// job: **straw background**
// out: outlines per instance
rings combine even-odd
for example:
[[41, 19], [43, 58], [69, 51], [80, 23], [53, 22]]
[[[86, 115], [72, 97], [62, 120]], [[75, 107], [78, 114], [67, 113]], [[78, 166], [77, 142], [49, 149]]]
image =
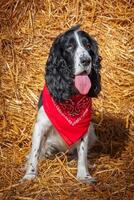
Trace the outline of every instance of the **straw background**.
[[[0, 199], [5, 200], [44, 200], [77, 200], [134, 200], [134, 79], [133, 54], [134, 16], [134, 12], [133, 1], [129, 0], [60, 0], [20, 0], [0, 0], [0, 75], [1, 79], [0, 90], [0, 172]], [[98, 98], [94, 100], [94, 120], [96, 124], [96, 130], [99, 140], [89, 155], [90, 162], [97, 166], [90, 170], [92, 175], [98, 178], [99, 182], [96, 186], [91, 186], [77, 182], [75, 178], [77, 164], [75, 159], [72, 160], [66, 155], [57, 156], [52, 160], [41, 161], [39, 165], [39, 174], [36, 180], [23, 183], [18, 182], [24, 174], [23, 168], [25, 161], [25, 157], [31, 146], [31, 138], [33, 125], [37, 111], [37, 106], [38, 98], [44, 84], [44, 70], [50, 47], [55, 37], [60, 33], [77, 23], [81, 24], [83, 29], [89, 33], [98, 41], [101, 55], [103, 59], [101, 72], [102, 78], [102, 91]]]

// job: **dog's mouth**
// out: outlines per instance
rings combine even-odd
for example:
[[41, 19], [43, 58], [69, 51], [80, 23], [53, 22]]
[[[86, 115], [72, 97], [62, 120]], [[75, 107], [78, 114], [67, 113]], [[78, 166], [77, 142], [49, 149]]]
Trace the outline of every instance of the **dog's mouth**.
[[81, 73], [77, 75], [76, 75], [74, 80], [75, 82], [75, 86], [80, 93], [80, 94], [85, 95], [88, 93], [91, 87], [91, 81], [87, 73], [85, 71]]

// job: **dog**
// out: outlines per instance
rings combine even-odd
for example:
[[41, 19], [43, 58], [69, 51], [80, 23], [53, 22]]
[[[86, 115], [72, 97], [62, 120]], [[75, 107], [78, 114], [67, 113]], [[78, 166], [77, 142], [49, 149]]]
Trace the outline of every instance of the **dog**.
[[87, 154], [89, 149], [92, 147], [97, 138], [94, 131], [93, 123], [91, 122], [92, 102], [92, 97], [97, 97], [101, 89], [101, 78], [100, 74], [101, 64], [100, 65], [101, 58], [98, 52], [98, 47], [97, 43], [87, 32], [80, 30], [80, 25], [76, 25], [57, 37], [52, 45], [46, 65], [45, 81], [45, 85], [40, 97], [38, 105], [38, 110], [37, 119], [34, 127], [32, 141], [32, 148], [28, 158], [26, 172], [22, 180], [30, 180], [36, 177], [38, 160], [42, 156], [48, 158], [58, 152], [65, 152], [68, 150], [70, 153], [77, 149], [78, 156], [77, 179], [85, 183], [93, 183], [97, 180], [91, 176], [88, 170]]

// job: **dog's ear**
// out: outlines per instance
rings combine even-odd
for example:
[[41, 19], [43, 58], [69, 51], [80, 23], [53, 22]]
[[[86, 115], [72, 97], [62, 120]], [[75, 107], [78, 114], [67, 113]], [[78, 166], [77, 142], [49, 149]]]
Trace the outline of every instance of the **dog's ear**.
[[55, 40], [50, 50], [50, 52], [46, 65], [46, 70], [45, 79], [47, 87], [52, 97], [57, 101], [61, 102], [67, 99], [71, 96], [72, 92], [72, 87], [71, 87], [73, 79], [71, 78], [72, 76], [71, 70], [69, 66], [67, 65], [66, 61], [63, 56], [63, 54], [62, 43], [61, 45], [63, 35], [59, 35]]
[[97, 42], [93, 39], [92, 40], [91, 52], [92, 60], [92, 67], [91, 74], [89, 75], [91, 82], [91, 88], [88, 95], [91, 97], [97, 97], [97, 96], [101, 90], [101, 78], [100, 74], [101, 64], [100, 65], [101, 60], [101, 56], [99, 56], [98, 47], [98, 46]]

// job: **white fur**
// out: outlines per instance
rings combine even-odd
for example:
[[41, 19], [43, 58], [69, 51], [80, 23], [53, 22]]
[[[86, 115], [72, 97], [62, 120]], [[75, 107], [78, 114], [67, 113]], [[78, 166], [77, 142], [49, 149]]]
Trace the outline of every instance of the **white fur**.
[[46, 140], [47, 139], [47, 135], [49, 128], [50, 130], [51, 124], [51, 123], [46, 114], [44, 111], [43, 107], [42, 106], [39, 110], [37, 117], [37, 120], [34, 127], [32, 141], [32, 148], [28, 159], [26, 173], [24, 177], [23, 176], [23, 180], [28, 179], [32, 179], [36, 176], [37, 172], [37, 165], [40, 152], [40, 147], [42, 139]]
[[[45, 112], [43, 106], [38, 110], [37, 120], [34, 127], [32, 141], [32, 148], [30, 153], [28, 156], [27, 166], [26, 173], [21, 181], [25, 180], [29, 180], [34, 178], [37, 174], [37, 166], [39, 157], [44, 156], [47, 154], [48, 156], [52, 153], [51, 151], [53, 147], [59, 151], [60, 151], [64, 152], [68, 150], [68, 148], [59, 134], [54, 128], [52, 125]], [[95, 133], [94, 131], [93, 124], [91, 123], [88, 131], [83, 138], [74, 145], [69, 150], [70, 152], [77, 148], [78, 156], [78, 161], [77, 178], [82, 181], [89, 183], [93, 182], [94, 180], [90, 175], [88, 171], [87, 153], [89, 148], [92, 146], [96, 139]], [[87, 71], [87, 74], [89, 74], [91, 70], [91, 61], [90, 63], [85, 69], [81, 63], [79, 59], [83, 56], [90, 59], [91, 60], [91, 58], [87, 50], [85, 49], [80, 40], [78, 33], [75, 30], [75, 38], [77, 43], [77, 47], [74, 58], [75, 68], [75, 75], [82, 73], [83, 71]]]
[[[43, 105], [39, 110], [37, 117], [37, 120], [34, 127], [32, 141], [32, 148], [30, 153], [28, 157], [26, 173], [23, 178], [22, 181], [26, 180], [30, 180], [34, 178], [37, 174], [37, 170], [38, 158], [45, 155], [46, 151], [49, 151], [50, 146], [53, 146], [58, 149], [58, 151], [64, 152], [68, 150], [68, 149], [68, 148], [59, 134], [53, 127], [44, 110]], [[85, 135], [83, 139], [79, 141], [70, 149], [69, 150], [72, 151], [76, 148], [77, 148], [78, 154], [78, 167], [77, 176], [78, 180], [80, 180], [86, 182], [92, 182], [92, 180], [94, 180], [90, 175], [88, 171], [87, 154], [88, 148], [90, 148], [96, 140], [96, 137], [94, 131], [93, 124], [91, 123], [88, 131]]]
[[91, 123], [89, 127], [88, 133], [84, 136], [81, 142], [77, 145], [78, 159], [77, 175], [77, 179], [83, 182], [88, 183], [94, 182], [95, 180], [90, 174], [88, 170], [88, 162], [87, 157], [88, 149], [92, 147], [92, 146], [96, 140], [97, 139], [95, 134], [93, 124]]
[[92, 65], [90, 61], [90, 63], [86, 68], [81, 64], [80, 59], [80, 58], [84, 56], [85, 57], [90, 59], [91, 61], [91, 57], [88, 52], [84, 47], [81, 42], [77, 31], [75, 31], [74, 34], [75, 34], [75, 38], [77, 43], [77, 48], [75, 52], [74, 59], [75, 67], [74, 65], [75, 69], [75, 75], [77, 75], [83, 72], [84, 71], [86, 71], [88, 75], [89, 73], [90, 75], [91, 69], [91, 65]]

